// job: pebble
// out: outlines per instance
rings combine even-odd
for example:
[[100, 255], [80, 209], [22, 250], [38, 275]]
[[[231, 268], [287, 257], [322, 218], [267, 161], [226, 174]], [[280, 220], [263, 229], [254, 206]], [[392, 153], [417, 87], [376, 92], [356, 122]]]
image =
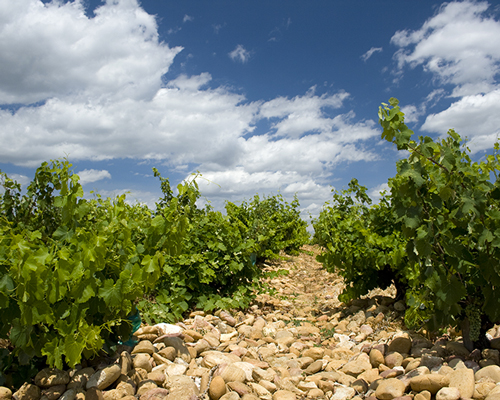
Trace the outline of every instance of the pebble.
[[212, 380], [210, 384], [208, 393], [211, 400], [219, 400], [226, 392], [226, 385], [223, 378], [220, 376], [215, 376]]

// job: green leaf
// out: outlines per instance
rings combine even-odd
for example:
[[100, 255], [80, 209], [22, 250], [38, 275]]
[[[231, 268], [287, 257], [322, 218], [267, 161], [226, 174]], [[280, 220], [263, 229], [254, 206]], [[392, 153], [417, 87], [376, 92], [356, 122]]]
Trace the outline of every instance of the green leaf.
[[29, 325], [21, 325], [19, 318], [17, 318], [12, 321], [12, 327], [10, 332], [9, 337], [14, 346], [22, 348], [29, 344], [31, 340], [30, 341], [30, 336], [33, 330], [33, 326]]
[[53, 234], [54, 239], [61, 241], [69, 241], [73, 237], [74, 233], [69, 227], [65, 226], [59, 226], [55, 231]]
[[105, 302], [108, 307], [114, 308], [119, 306], [123, 299], [122, 295], [119, 288], [114, 283], [113, 279], [106, 279], [103, 286], [99, 289], [98, 294]]

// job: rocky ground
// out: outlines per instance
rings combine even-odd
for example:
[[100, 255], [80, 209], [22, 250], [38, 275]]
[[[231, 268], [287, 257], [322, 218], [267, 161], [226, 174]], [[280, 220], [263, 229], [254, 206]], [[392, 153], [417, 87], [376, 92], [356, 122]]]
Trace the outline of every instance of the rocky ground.
[[439, 338], [429, 338], [426, 333], [409, 331], [402, 325], [403, 303], [393, 301], [394, 290], [376, 291], [347, 305], [340, 303], [337, 297], [343, 288], [343, 280], [336, 275], [327, 273], [315, 259], [318, 248], [306, 246], [300, 255], [263, 266], [268, 270], [286, 269], [291, 273], [267, 281], [269, 293], [257, 297], [254, 305], [244, 312], [219, 311], [211, 315], [195, 311], [185, 320], [175, 326], [163, 325], [141, 328], [137, 333], [140, 342], [133, 348], [124, 348], [113, 358], [96, 365], [84, 365], [79, 369], [68, 371], [43, 369], [32, 382], [13, 392], [8, 388], [0, 387], [0, 400], [81, 400], [114, 399], [135, 400], [257, 400], [327, 399], [333, 400], [369, 398], [383, 400], [397, 399], [436, 400], [480, 399], [500, 400], [500, 330], [497, 326], [489, 332], [493, 339], [491, 349], [469, 353], [454, 332]]

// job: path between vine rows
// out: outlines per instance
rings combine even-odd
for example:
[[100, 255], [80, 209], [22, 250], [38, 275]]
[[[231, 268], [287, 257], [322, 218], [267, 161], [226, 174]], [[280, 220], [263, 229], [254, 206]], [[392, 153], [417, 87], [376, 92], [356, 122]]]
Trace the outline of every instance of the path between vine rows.
[[[371, 323], [374, 330], [369, 336], [375, 339], [385, 339], [392, 333], [405, 328], [402, 322], [404, 307], [402, 301], [395, 307], [400, 311], [394, 310], [394, 297], [397, 290], [392, 286], [385, 290], [377, 289], [373, 290], [367, 295], [353, 301], [348, 306], [337, 299], [345, 287], [343, 279], [336, 273], [329, 273], [315, 257], [321, 253], [318, 246], [304, 245], [301, 250], [300, 254], [293, 256], [283, 254], [282, 259], [263, 263], [264, 271], [270, 271], [287, 270], [289, 274], [264, 280], [270, 289], [266, 294], [258, 295], [251, 309], [262, 315], [274, 314], [275, 319], [298, 324], [312, 324], [326, 331], [341, 333], [356, 333], [347, 331], [346, 317], [354, 314], [362, 309], [368, 309], [368, 321], [351, 324], [350, 328], [358, 328], [365, 322]], [[379, 312], [383, 313], [384, 319], [380, 320], [381, 316], [374, 322]], [[329, 345], [328, 340], [324, 345]]]

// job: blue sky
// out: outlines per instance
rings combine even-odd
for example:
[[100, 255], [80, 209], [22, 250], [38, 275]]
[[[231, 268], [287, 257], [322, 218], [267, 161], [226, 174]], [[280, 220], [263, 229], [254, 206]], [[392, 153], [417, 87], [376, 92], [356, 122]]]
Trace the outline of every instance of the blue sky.
[[240, 201], [256, 194], [282, 194], [290, 200], [296, 192], [306, 214], [317, 215], [323, 203], [331, 198], [331, 188], [343, 189], [354, 176], [368, 188], [373, 198], [395, 172], [395, 161], [403, 155], [381, 140], [377, 116], [379, 104], [397, 96], [414, 131], [437, 138], [452, 127], [469, 139], [476, 158], [491, 150], [500, 130], [500, 19], [500, 3], [491, 1], [401, 1], [244, 1], [92, 0], [78, 1], [0, 0], [0, 170], [26, 185], [42, 161], [67, 157], [81, 177], [86, 193], [95, 190], [108, 197], [127, 192], [130, 200], [152, 205], [160, 194], [159, 183], [151, 173], [154, 166], [175, 185], [198, 169], [206, 179], [198, 180], [204, 197], [220, 210], [225, 200]]

